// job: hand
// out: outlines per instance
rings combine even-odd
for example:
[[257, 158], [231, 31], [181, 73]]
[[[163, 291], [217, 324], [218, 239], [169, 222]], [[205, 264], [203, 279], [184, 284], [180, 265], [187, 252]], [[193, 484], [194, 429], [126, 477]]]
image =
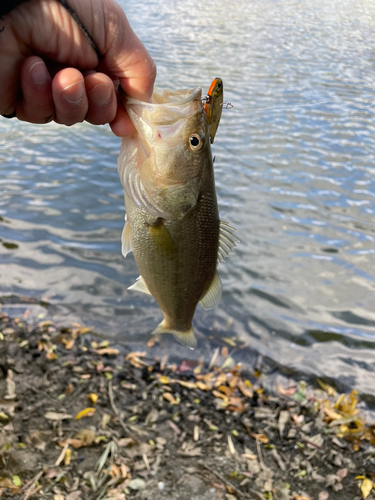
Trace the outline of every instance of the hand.
[[156, 67], [148, 52], [131, 28], [121, 7], [112, 0], [69, 0], [69, 4], [90, 34], [103, 57], [101, 62], [83, 33], [64, 7], [56, 0], [29, 0], [16, 8], [0, 20], [0, 114], [16, 114], [18, 119], [34, 123], [45, 123], [52, 120], [68, 126], [85, 120], [93, 124], [109, 123], [114, 133], [119, 136], [129, 135], [135, 130], [116, 95], [116, 85], [120, 84], [126, 94], [144, 100], [150, 99], [156, 74]]

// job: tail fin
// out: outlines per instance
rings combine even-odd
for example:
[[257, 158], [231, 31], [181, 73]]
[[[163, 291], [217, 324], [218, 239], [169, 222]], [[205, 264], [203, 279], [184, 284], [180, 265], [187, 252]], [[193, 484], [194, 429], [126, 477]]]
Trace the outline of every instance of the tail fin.
[[176, 339], [182, 344], [190, 348], [191, 349], [195, 349], [197, 346], [197, 342], [196, 338], [194, 334], [194, 329], [192, 325], [187, 331], [181, 331], [173, 329], [165, 328], [162, 321], [158, 326], [152, 333], [152, 335], [165, 334], [173, 334]]

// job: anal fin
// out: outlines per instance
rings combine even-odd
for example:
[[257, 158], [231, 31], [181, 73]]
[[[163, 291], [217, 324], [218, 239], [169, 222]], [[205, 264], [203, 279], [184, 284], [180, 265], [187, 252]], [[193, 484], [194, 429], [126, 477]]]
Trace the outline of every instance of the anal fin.
[[217, 270], [208, 290], [207, 291], [200, 301], [201, 306], [206, 310], [212, 309], [220, 303], [222, 294], [222, 287], [220, 277], [219, 277]]
[[139, 276], [135, 282], [134, 284], [129, 287], [128, 286], [128, 290], [139, 291], [137, 292], [145, 293], [151, 295], [151, 293], [148, 288], [142, 276]]

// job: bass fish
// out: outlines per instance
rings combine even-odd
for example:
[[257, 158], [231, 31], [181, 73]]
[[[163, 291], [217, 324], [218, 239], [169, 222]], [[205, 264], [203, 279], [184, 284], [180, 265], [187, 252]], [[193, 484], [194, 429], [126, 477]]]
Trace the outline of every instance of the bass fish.
[[123, 138], [118, 163], [118, 170], [121, 182], [124, 188], [126, 216], [122, 239], [122, 252], [125, 257], [132, 250], [140, 275], [129, 289], [150, 294], [155, 298], [164, 316], [163, 322], [151, 333], [156, 334], [170, 333], [181, 343], [193, 349], [197, 346], [192, 321], [198, 301], [204, 309], [214, 308], [221, 300], [222, 286], [216, 269], [218, 261], [222, 262], [235, 245], [234, 229], [219, 219], [210, 142], [209, 121], [203, 106], [201, 88], [172, 91], [155, 90], [150, 103], [126, 97], [125, 107], [136, 129], [136, 134]]

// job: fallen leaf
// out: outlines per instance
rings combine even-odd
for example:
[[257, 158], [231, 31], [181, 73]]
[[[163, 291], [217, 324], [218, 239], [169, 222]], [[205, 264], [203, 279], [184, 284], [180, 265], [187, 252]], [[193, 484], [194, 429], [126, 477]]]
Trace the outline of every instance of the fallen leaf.
[[373, 485], [372, 481], [366, 478], [362, 483], [361, 486], [361, 490], [363, 498], [366, 499], [369, 495], [373, 487]]
[[87, 398], [94, 404], [96, 404], [98, 399], [98, 395], [95, 393], [89, 393], [88, 395], [87, 393]]
[[252, 398], [253, 396], [253, 392], [247, 385], [243, 380], [239, 379], [238, 380], [237, 386], [243, 395], [249, 398]]
[[118, 444], [119, 447], [126, 447], [135, 444], [135, 442], [133, 438], [127, 437], [128, 438], [123, 438], [119, 439], [117, 444]]
[[65, 453], [64, 459], [64, 463], [66, 466], [70, 465], [72, 452], [70, 452], [72, 451], [68, 448]]
[[321, 388], [330, 396], [335, 396], [337, 393], [334, 388], [329, 385], [322, 382], [321, 380], [317, 379], [317, 381]]
[[71, 415], [64, 413], [59, 413], [51, 411], [48, 411], [44, 416], [46, 419], [55, 421], [59, 421], [73, 418]]
[[9, 479], [5, 477], [0, 477], [0, 488], [17, 489], [18, 487]]
[[171, 393], [166, 392], [162, 394], [163, 397], [172, 404], [176, 405], [180, 403], [175, 399]]
[[341, 481], [346, 477], [348, 470], [347, 468], [343, 468], [345, 469], [341, 469], [336, 472], [336, 474], [340, 481]]
[[114, 348], [107, 347], [105, 348], [104, 348], [96, 350], [96, 353], [100, 355], [111, 355], [115, 356], [119, 354], [120, 351], [119, 350]]
[[177, 382], [180, 385], [186, 388], [191, 388], [189, 389], [195, 388], [195, 384], [194, 382], [182, 381], [177, 380], [173, 380], [173, 382]]
[[75, 418], [73, 419], [78, 420], [85, 417], [92, 417], [96, 411], [95, 408], [89, 407], [90, 408], [86, 408], [78, 413], [75, 417]]
[[229, 356], [225, 359], [225, 360], [222, 365], [222, 369], [233, 367], [235, 364], [235, 362], [233, 358]]
[[183, 456], [187, 456], [191, 457], [198, 456], [202, 456], [202, 448], [200, 447], [194, 447], [196, 448], [181, 450], [180, 450], [177, 452]]
[[71, 493], [67, 496], [66, 496], [65, 500], [80, 500], [81, 498], [81, 491], [78, 490]]
[[20, 476], [15, 475], [13, 477], [12, 475], [12, 480], [13, 484], [17, 487], [21, 486], [22, 483], [20, 478], [18, 477]]
[[228, 344], [229, 345], [233, 347], [237, 346], [236, 345], [235, 341], [231, 338], [222, 337], [222, 339], [220, 340], [222, 340]]
[[327, 500], [329, 497], [329, 495], [327, 491], [324, 490], [319, 493], [318, 500]]

